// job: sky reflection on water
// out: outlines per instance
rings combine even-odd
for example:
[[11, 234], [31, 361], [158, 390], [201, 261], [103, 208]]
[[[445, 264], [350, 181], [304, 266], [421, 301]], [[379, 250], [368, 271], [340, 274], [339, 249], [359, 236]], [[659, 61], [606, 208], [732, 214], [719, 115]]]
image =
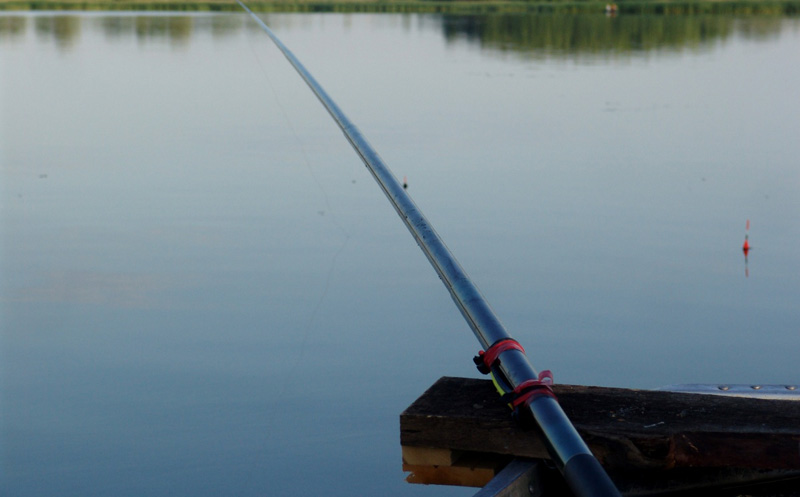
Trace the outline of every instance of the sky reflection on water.
[[[471, 495], [469, 490], [411, 487], [402, 482], [396, 417], [441, 375], [476, 376], [470, 360], [478, 346], [433, 272], [329, 117], [264, 35], [239, 16], [93, 16], [0, 15], [2, 107], [2, 484], [6, 495], [299, 495], [323, 491], [333, 495]], [[797, 130], [800, 39], [796, 19], [716, 19], [721, 35], [694, 43], [655, 45], [652, 50], [586, 47], [571, 51], [505, 36], [496, 19], [469, 19], [469, 30], [453, 32], [453, 20], [436, 16], [380, 15], [269, 15], [268, 21], [360, 128], [398, 176], [408, 176], [412, 195], [539, 368], [551, 368], [559, 382], [648, 388], [684, 382], [792, 382], [797, 380], [800, 213]], [[750, 277], [745, 279], [742, 247], [746, 219], [751, 219]], [[581, 17], [572, 24], [584, 27], [649, 21]], [[513, 19], [521, 33], [543, 20]]]

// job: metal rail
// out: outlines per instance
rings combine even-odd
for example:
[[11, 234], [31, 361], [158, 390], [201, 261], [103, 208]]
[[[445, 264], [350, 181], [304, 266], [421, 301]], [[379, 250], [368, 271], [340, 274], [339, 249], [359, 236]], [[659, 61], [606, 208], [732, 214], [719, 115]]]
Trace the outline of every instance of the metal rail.
[[[303, 65], [262, 20], [240, 0], [235, 0], [263, 29], [311, 89], [336, 122], [386, 195], [449, 291], [454, 301], [484, 349], [496, 342], [510, 337], [492, 309], [427, 220], [380, 157], [355, 126]], [[539, 396], [526, 405], [544, 435], [551, 456], [572, 490], [579, 497], [621, 496], [615, 486], [553, 397]], [[528, 380], [535, 380], [539, 377], [521, 350], [512, 349], [499, 354], [497, 368], [513, 389]]]
[[661, 387], [656, 390], [683, 393], [688, 393], [747, 398], [756, 398], [773, 400], [800, 401], [800, 387], [797, 385], [770, 385], [748, 384], [678, 384]]

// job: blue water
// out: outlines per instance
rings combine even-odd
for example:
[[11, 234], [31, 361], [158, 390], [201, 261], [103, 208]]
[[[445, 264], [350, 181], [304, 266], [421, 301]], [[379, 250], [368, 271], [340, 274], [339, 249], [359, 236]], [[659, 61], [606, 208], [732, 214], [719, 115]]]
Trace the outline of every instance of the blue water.
[[[473, 490], [407, 485], [401, 468], [398, 414], [440, 376], [478, 376], [470, 360], [478, 346], [432, 269], [330, 118], [264, 34], [243, 15], [1, 15], [0, 19], [2, 280], [1, 393], [3, 496], [197, 495], [472, 495]], [[800, 85], [800, 30], [796, 19], [728, 19], [719, 35], [658, 45], [532, 46], [513, 36], [502, 42], [457, 26], [485, 20], [419, 15], [272, 15], [265, 17], [380, 152], [484, 293], [537, 368], [553, 370], [557, 382], [642, 388], [689, 382], [797, 383], [800, 336], [800, 179], [796, 88]], [[627, 20], [596, 17], [591, 22], [617, 33]], [[748, 218], [751, 250], [746, 267], [741, 248]]]

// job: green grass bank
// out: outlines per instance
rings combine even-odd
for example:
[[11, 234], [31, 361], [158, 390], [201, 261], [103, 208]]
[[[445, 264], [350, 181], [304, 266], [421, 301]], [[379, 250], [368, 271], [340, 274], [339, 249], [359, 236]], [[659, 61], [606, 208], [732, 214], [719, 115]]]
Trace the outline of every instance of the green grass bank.
[[[266, 12], [339, 12], [344, 13], [375, 12], [398, 13], [441, 13], [464, 14], [559, 12], [567, 13], [604, 12], [608, 2], [595, 0], [293, 0], [260, 1], [248, 1], [248, 6], [255, 11]], [[619, 14], [651, 14], [674, 15], [701, 14], [771, 15], [800, 15], [800, 0], [621, 0], [616, 2]], [[228, 12], [241, 10], [233, 0], [196, 0], [189, 2], [170, 0], [0, 0], [0, 10], [11, 11], [165, 11], [188, 12]]]

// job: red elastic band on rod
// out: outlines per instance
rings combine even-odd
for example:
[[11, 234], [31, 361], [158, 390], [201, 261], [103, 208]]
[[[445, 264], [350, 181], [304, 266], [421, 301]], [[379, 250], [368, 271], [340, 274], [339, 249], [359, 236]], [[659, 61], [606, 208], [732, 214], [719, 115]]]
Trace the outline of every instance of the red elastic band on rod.
[[545, 370], [540, 372], [537, 379], [531, 379], [523, 382], [515, 388], [513, 392], [514, 398], [511, 403], [514, 409], [521, 405], [525, 405], [531, 402], [536, 398], [540, 396], [547, 396], [558, 400], [551, 387], [553, 383], [553, 376], [550, 370]]
[[479, 355], [483, 358], [483, 362], [487, 369], [490, 369], [501, 353], [510, 350], [519, 350], [524, 354], [525, 352], [523, 347], [515, 340], [510, 338], [497, 341], [484, 352]]

